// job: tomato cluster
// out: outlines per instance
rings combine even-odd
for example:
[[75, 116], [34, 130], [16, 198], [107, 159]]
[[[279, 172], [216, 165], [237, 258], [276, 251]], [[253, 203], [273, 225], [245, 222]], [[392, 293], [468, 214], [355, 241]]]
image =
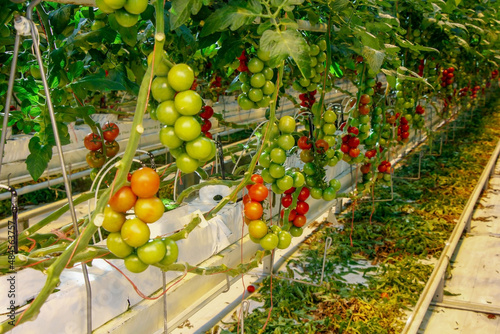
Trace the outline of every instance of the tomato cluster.
[[[114, 123], [106, 122], [102, 128], [102, 132], [104, 140], [104, 144], [105, 148], [103, 150], [103, 140], [100, 135], [92, 132], [86, 135], [84, 139], [84, 145], [90, 152], [87, 153], [86, 160], [89, 166], [96, 169], [102, 167], [106, 161], [106, 157], [111, 158], [115, 156], [119, 151], [120, 147], [116, 140], [116, 139], [119, 134], [119, 127]], [[90, 175], [96, 174], [94, 173]]]
[[[146, 270], [149, 265], [157, 263], [166, 266], [175, 262], [178, 255], [178, 249], [176, 243], [171, 238], [150, 239], [150, 229], [148, 225], [157, 221], [162, 217], [165, 209], [163, 202], [156, 195], [159, 189], [160, 178], [156, 171], [147, 167], [142, 167], [134, 172], [131, 176], [130, 184], [121, 187], [110, 199], [104, 211], [104, 218], [101, 226], [110, 233], [107, 239], [107, 247], [117, 257], [124, 258], [126, 268], [131, 272], [138, 273]], [[134, 217], [127, 217], [126, 214], [130, 209], [134, 209]]]
[[415, 113], [419, 115], [423, 115], [425, 113], [425, 109], [426, 108], [422, 107], [420, 104], [416, 106], [416, 110]]
[[285, 191], [285, 195], [281, 199], [281, 203], [284, 208], [280, 213], [282, 220], [285, 216], [285, 210], [288, 210], [288, 221], [292, 223], [294, 227], [298, 228], [302, 228], [306, 224], [307, 220], [305, 216], [309, 210], [309, 205], [306, 201], [310, 194], [310, 190], [306, 187], [302, 187], [298, 195], [297, 200], [296, 206], [294, 208], [292, 207], [293, 201], [292, 193], [296, 192], [296, 188], [293, 188], [286, 192]]
[[211, 129], [212, 125], [211, 121], [209, 119], [213, 116], [214, 112], [213, 108], [207, 105], [203, 107], [203, 111], [200, 112], [199, 115], [203, 120], [203, 124], [201, 126], [201, 131], [207, 138], [212, 139], [212, 134], [208, 131]]
[[294, 118], [290, 116], [284, 116], [279, 121], [277, 131], [281, 133], [273, 143], [268, 145], [264, 150], [259, 159], [259, 164], [263, 167], [262, 174], [263, 180], [267, 183], [272, 184], [271, 188], [274, 193], [281, 194], [293, 187], [301, 187], [305, 181], [304, 175], [297, 171], [287, 170], [284, 165], [289, 151], [295, 146], [295, 140], [292, 134], [296, 126], [296, 122]]
[[441, 87], [445, 88], [448, 86], [453, 84], [454, 80], [454, 73], [455, 69], [452, 67], [447, 68], [449, 69], [444, 69], [441, 74]]
[[99, 9], [103, 12], [107, 14], [113, 14], [118, 24], [124, 27], [131, 27], [135, 25], [138, 21], [141, 13], [145, 11], [148, 5], [148, 0], [96, 0], [96, 4]]
[[384, 179], [382, 180], [388, 182], [391, 180], [391, 164], [389, 161], [385, 160], [381, 162], [377, 168], [379, 172], [380, 173], [376, 176], [380, 179]]
[[323, 73], [325, 72], [325, 61], [327, 56], [325, 51], [327, 46], [325, 40], [320, 40], [315, 44], [311, 44], [309, 48], [309, 58], [311, 69], [311, 71], [308, 77], [303, 76], [293, 83], [293, 88], [301, 93], [312, 92], [318, 90], [318, 84], [321, 82]]
[[248, 191], [248, 195], [245, 195], [244, 200], [244, 212], [246, 219], [246, 221], [257, 220], [261, 219], [263, 214], [263, 209], [262, 202], [267, 198], [269, 191], [265, 185], [263, 184], [264, 182], [263, 178], [259, 175], [252, 175], [252, 181], [256, 183], [252, 185], [247, 186]]
[[397, 137], [398, 141], [400, 141], [407, 142], [410, 134], [409, 132], [410, 128], [409, 123], [406, 117], [404, 116], [403, 115], [400, 119], [400, 123], [397, 130]]
[[[176, 64], [171, 69], [160, 63], [160, 71], [155, 71], [156, 76], [152, 83], [151, 91], [154, 98], [159, 104], [156, 110], [156, 118], [164, 125], [160, 131], [160, 140], [162, 144], [169, 148], [170, 152], [176, 159], [177, 167], [184, 173], [191, 173], [214, 157], [216, 153], [215, 143], [207, 136], [202, 135], [202, 128], [196, 116], [202, 108], [203, 101], [200, 95], [191, 88], [194, 82], [194, 72], [187, 64]], [[204, 119], [204, 128], [206, 134], [211, 126], [210, 120]]]
[[242, 93], [239, 95], [237, 100], [240, 107], [244, 110], [256, 109], [257, 107], [262, 108], [268, 107], [271, 101], [271, 96], [275, 91], [275, 86], [272, 80], [274, 76], [274, 72], [272, 68], [266, 66], [265, 63], [270, 60], [269, 52], [266, 52], [258, 48], [256, 56], [250, 59], [246, 65], [248, 71], [242, 71], [238, 77], [241, 84]]
[[299, 98], [301, 101], [300, 105], [305, 108], [309, 109], [313, 106], [316, 101], [315, 94], [316, 96], [317, 91], [315, 90], [311, 92], [303, 93], [299, 94]]

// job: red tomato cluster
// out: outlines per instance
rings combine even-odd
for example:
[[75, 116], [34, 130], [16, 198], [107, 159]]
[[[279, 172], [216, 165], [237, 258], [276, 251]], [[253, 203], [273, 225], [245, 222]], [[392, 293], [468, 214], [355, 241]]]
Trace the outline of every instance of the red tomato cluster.
[[[120, 258], [124, 258], [125, 265], [129, 271], [137, 273], [146, 270], [149, 265], [157, 263], [167, 266], [175, 262], [178, 254], [178, 248], [174, 241], [168, 238], [150, 240], [150, 229], [148, 225], [162, 218], [165, 208], [162, 200], [156, 197], [160, 184], [160, 178], [156, 171], [147, 167], [142, 167], [131, 175], [130, 184], [121, 187], [110, 199], [104, 211], [104, 218], [101, 226], [110, 233], [107, 240], [107, 247], [113, 254]], [[135, 217], [126, 217], [125, 213], [133, 208]]]
[[491, 78], [494, 79], [498, 76], [499, 72], [499, 71], [500, 70], [496, 69], [494, 70], [493, 70], [491, 74]]
[[344, 135], [342, 138], [341, 151], [346, 154], [347, 154], [351, 157], [354, 158], [358, 157], [360, 153], [360, 149], [358, 147], [360, 143], [360, 141], [358, 137], [359, 131], [357, 127], [352, 127], [352, 126], [348, 128], [348, 134]]
[[382, 161], [378, 167], [378, 171], [381, 173], [386, 173], [390, 174], [391, 164], [389, 161], [385, 160], [383, 161]]
[[120, 147], [116, 140], [119, 133], [119, 127], [114, 123], [106, 122], [102, 128], [104, 140], [105, 150], [105, 155], [103, 148], [103, 141], [100, 135], [94, 133], [90, 133], [85, 136], [84, 140], [84, 144], [87, 149], [91, 151], [86, 155], [86, 160], [89, 166], [93, 168], [99, 168], [103, 166], [106, 161], [106, 157], [113, 158], [118, 152]]
[[370, 111], [371, 102], [372, 100], [369, 94], [364, 94], [362, 95], [361, 95], [358, 107], [359, 114], [364, 115], [368, 115]]
[[365, 157], [369, 159], [370, 159], [376, 156], [377, 152], [376, 153], [376, 149], [371, 149], [373, 150], [369, 150], [365, 152]]
[[204, 135], [210, 139], [212, 139], [212, 134], [208, 131], [211, 129], [212, 125], [211, 121], [209, 119], [213, 116], [214, 112], [213, 108], [207, 105], [202, 108], [203, 112], [202, 110], [199, 115], [203, 120], [203, 124], [201, 126], [201, 130]]
[[441, 85], [443, 88], [446, 87], [454, 82], [454, 73], [455, 69], [452, 67], [449, 68], [444, 70], [443, 69], [441, 76]]
[[416, 114], [423, 115], [425, 112], [425, 108], [420, 105], [417, 105], [416, 109], [415, 113], [416, 111]]
[[310, 109], [312, 106], [316, 101], [316, 100], [315, 96], [317, 92], [315, 89], [314, 91], [306, 93], [299, 94], [299, 98], [301, 101], [300, 105], [303, 107]]
[[244, 213], [246, 218], [248, 222], [253, 220], [257, 220], [261, 218], [263, 214], [263, 208], [261, 202], [267, 198], [269, 191], [264, 184], [264, 180], [260, 175], [254, 174], [250, 179], [255, 183], [247, 186], [248, 191], [248, 195], [245, 195], [243, 199], [244, 205]]
[[[306, 224], [307, 220], [305, 216], [309, 210], [309, 205], [306, 201], [310, 194], [310, 190], [306, 187], [303, 187], [298, 195], [296, 207], [289, 212], [288, 221], [293, 223], [292, 224], [297, 227], [302, 227]], [[285, 196], [282, 197], [281, 202], [282, 206], [286, 209], [282, 209], [280, 214], [282, 219], [284, 218], [285, 210], [291, 206], [293, 202], [292, 194], [295, 192], [296, 188], [292, 188], [285, 192]]]
[[246, 55], [246, 51], [244, 49], [239, 57], [237, 57], [240, 63], [239, 67], [237, 69], [238, 71], [243, 72], [247, 72], [249, 71], [247, 66], [248, 58]]
[[408, 123], [408, 121], [404, 116], [400, 118], [400, 124], [398, 127], [397, 134], [399, 142], [400, 141], [409, 137], [410, 133], [409, 134], [410, 127]]

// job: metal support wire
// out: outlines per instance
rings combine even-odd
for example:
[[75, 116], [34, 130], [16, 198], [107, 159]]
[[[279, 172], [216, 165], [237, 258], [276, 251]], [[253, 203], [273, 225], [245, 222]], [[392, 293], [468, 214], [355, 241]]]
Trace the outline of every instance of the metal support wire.
[[421, 167], [423, 152], [424, 151], [420, 150], [419, 153], [418, 171], [418, 172], [416, 177], [400, 177], [392, 176], [397, 179], [410, 180], [419, 180], [421, 177]]
[[[324, 252], [323, 257], [322, 267], [320, 280], [318, 284], [314, 283], [308, 281], [295, 279], [296, 278], [291, 278], [273, 274], [272, 263], [271, 264], [271, 276], [274, 278], [281, 279], [285, 280], [302, 284], [314, 286], [319, 287], [323, 285], [324, 281], [324, 273], [325, 269], [327, 252], [330, 247], [331, 247], [332, 243], [332, 238], [328, 236], [325, 240]], [[272, 262], [274, 259], [274, 253], [271, 260]]]
[[240, 318], [241, 334], [244, 334], [244, 320], [246, 316], [248, 316], [250, 306], [250, 302], [248, 300], [244, 300], [241, 305], [240, 314]]
[[163, 301], [163, 320], [164, 334], [167, 334], [168, 332], [168, 318], [167, 305], [166, 282], [166, 272], [160, 269], [162, 273], [162, 283], [163, 289], [162, 287], [163, 295], [162, 297]]

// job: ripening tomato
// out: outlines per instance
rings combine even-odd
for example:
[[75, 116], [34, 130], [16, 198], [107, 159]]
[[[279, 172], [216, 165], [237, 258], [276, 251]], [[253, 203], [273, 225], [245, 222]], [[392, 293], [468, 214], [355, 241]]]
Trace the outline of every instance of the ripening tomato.
[[146, 223], [153, 223], [162, 217], [165, 210], [165, 207], [162, 201], [157, 197], [152, 197], [148, 198], [139, 198], [136, 202], [134, 208], [134, 212], [137, 217], [141, 220]]
[[103, 134], [103, 136], [105, 140], [110, 142], [116, 140], [116, 139], [119, 134], [119, 130], [118, 126], [114, 123], [106, 122], [102, 128]]
[[116, 232], [120, 231], [122, 226], [126, 219], [124, 214], [119, 212], [114, 211], [109, 205], [105, 207], [104, 212], [104, 219], [102, 225], [102, 226], [106, 231], [111, 232]]
[[96, 151], [102, 148], [102, 141], [100, 136], [98, 134], [92, 133], [90, 133], [86, 135], [84, 139], [84, 144], [87, 149], [91, 151]]
[[248, 190], [250, 198], [254, 201], [256, 201], [260, 202], [266, 199], [269, 193], [268, 188], [264, 185], [260, 183], [255, 183]]
[[322, 139], [318, 139], [315, 144], [316, 148], [317, 148], [319, 153], [323, 153], [327, 151], [329, 147], [328, 143], [324, 140]]
[[242, 199], [244, 205], [245, 204], [251, 202], [252, 200], [248, 194], [245, 194]]
[[264, 237], [267, 233], [268, 231], [268, 227], [266, 223], [264, 221], [260, 220], [252, 220], [248, 225], [248, 230], [251, 237], [255, 239], [260, 239]]
[[208, 119], [212, 117], [214, 113], [214, 111], [212, 107], [207, 105], [203, 107], [203, 109], [204, 111], [199, 114], [201, 118], [206, 119]]
[[106, 159], [105, 155], [98, 151], [91, 151], [87, 153], [86, 157], [86, 161], [91, 168], [99, 168], [103, 166], [106, 161]]
[[154, 196], [158, 192], [160, 183], [160, 177], [156, 171], [148, 167], [142, 167], [137, 170], [132, 174], [131, 183], [131, 189], [138, 197], [143, 198], [148, 198]]
[[132, 255], [127, 256], [124, 261], [125, 266], [130, 272], [135, 273], [140, 273], [146, 270], [149, 266], [150, 265], [146, 264], [139, 259], [138, 255], [134, 254], [130, 254]]
[[112, 196], [108, 203], [113, 210], [119, 212], [125, 212], [131, 209], [135, 204], [137, 197], [129, 186], [123, 186]]
[[293, 220], [293, 225], [297, 227], [301, 227], [305, 225], [307, 221], [307, 220], [305, 216], [301, 214], [297, 214], [295, 218]]
[[113, 140], [114, 141], [107, 141], [105, 142], [106, 152], [106, 156], [111, 158], [115, 156], [119, 151], [120, 147], [118, 143], [117, 142]]
[[109, 234], [106, 241], [106, 245], [109, 250], [116, 256], [120, 258], [124, 258], [131, 254], [133, 252], [134, 248], [126, 243], [121, 236], [120, 232], [114, 232]]
[[250, 202], [245, 204], [244, 207], [244, 213], [246, 217], [252, 220], [257, 220], [261, 218], [263, 213], [263, 208], [261, 204], [261, 203], [253, 201]]
[[251, 177], [251, 181], [255, 183], [258, 183], [263, 184], [264, 182], [264, 181], [261, 175], [257, 174], [253, 174]]
[[150, 236], [150, 230], [148, 225], [137, 218], [136, 218], [126, 220], [121, 229], [121, 235], [124, 241], [129, 245], [133, 247], [139, 247], [145, 244], [149, 240]]

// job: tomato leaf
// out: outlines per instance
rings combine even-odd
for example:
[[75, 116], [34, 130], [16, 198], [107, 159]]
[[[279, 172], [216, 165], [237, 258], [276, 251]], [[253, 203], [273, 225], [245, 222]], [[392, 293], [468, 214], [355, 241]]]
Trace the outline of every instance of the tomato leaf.
[[373, 73], [378, 73], [382, 65], [385, 58], [385, 53], [386, 52], [373, 49], [367, 46], [364, 46], [362, 50], [362, 54], [366, 61], [370, 69]]
[[29, 147], [30, 153], [25, 161], [27, 168], [34, 181], [38, 180], [48, 166], [48, 163], [52, 157], [52, 147], [48, 145], [41, 145], [40, 138], [36, 137], [32, 137], [29, 143]]
[[332, 0], [328, 2], [329, 9], [335, 12], [338, 12], [343, 10], [349, 6], [350, 2], [349, 0]]
[[263, 34], [260, 40], [260, 47], [265, 51], [270, 52], [271, 60], [271, 65], [276, 66], [281, 61], [288, 57], [292, 57], [304, 77], [309, 77], [311, 73], [309, 50], [307, 43], [302, 36], [297, 30], [290, 29], [283, 31], [266, 30]]
[[51, 12], [48, 17], [50, 24], [54, 34], [59, 34], [63, 32], [67, 28], [70, 23], [71, 17], [73, 14], [73, 10], [78, 7], [74, 5], [65, 5]]
[[70, 84], [75, 93], [80, 99], [84, 99], [88, 91], [96, 91], [103, 92], [101, 91], [122, 90], [126, 90], [126, 87], [121, 83], [113, 81], [103, 77], [103, 76], [98, 74], [96, 75], [90, 75]]
[[[111, 27], [119, 33], [123, 41], [130, 46], [134, 46], [137, 43], [138, 29], [137, 25], [127, 28], [120, 25], [116, 20], [115, 15], [112, 14], [108, 16], [108, 21]], [[103, 29], [96, 30], [98, 31], [103, 30], [107, 30], [104, 27]]]
[[251, 24], [262, 10], [262, 6], [258, 1], [252, 0], [247, 3], [235, 2], [235, 5], [230, 5], [222, 7], [209, 16], [206, 21], [201, 32], [201, 36], [207, 36], [215, 32], [227, 30], [228, 28], [233, 31], [245, 25]]
[[203, 4], [203, 0], [171, 0], [170, 19], [170, 29], [174, 30], [187, 22], [191, 14], [196, 15], [201, 8]]

